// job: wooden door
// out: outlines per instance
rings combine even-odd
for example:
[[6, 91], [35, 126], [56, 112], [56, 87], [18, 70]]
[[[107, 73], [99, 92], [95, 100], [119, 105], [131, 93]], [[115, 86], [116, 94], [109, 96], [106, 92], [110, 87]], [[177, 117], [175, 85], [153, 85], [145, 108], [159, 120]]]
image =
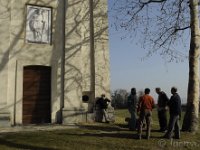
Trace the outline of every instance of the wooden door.
[[42, 66], [26, 66], [25, 68], [24, 66], [23, 79], [23, 124], [35, 124], [50, 123], [51, 121], [51, 69], [50, 67]]

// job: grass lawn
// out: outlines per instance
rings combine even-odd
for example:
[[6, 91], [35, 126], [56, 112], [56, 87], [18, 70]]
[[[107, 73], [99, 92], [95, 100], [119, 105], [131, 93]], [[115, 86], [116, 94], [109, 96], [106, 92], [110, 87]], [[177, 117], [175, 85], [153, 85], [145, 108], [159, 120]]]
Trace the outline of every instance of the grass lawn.
[[125, 117], [129, 117], [128, 111], [124, 109], [125, 110], [116, 110], [115, 113], [116, 119], [115, 123], [105, 124], [106, 123], [80, 124], [80, 128], [56, 130], [52, 131], [37, 131], [33, 132], [31, 131], [27, 132], [5, 133], [0, 133], [0, 150], [14, 150], [19, 149], [30, 150], [55, 150], [59, 149], [68, 150], [131, 150], [135, 149], [140, 150], [150, 150], [173, 149], [178, 149], [185, 150], [187, 149], [196, 150], [200, 149], [200, 131], [195, 135], [190, 134], [181, 132], [181, 140], [168, 140], [162, 139], [163, 133], [156, 132], [159, 128], [158, 126], [157, 115], [156, 110], [153, 114], [153, 123], [152, 128], [151, 139], [149, 140], [144, 139], [140, 140], [136, 140], [137, 131], [129, 131], [127, 127], [127, 123], [124, 121]]

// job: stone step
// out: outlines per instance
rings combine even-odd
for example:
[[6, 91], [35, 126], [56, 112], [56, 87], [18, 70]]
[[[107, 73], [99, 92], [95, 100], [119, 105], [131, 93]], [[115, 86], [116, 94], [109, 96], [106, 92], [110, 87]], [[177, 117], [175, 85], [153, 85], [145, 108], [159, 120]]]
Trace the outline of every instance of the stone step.
[[0, 110], [0, 127], [7, 127], [11, 126], [10, 119], [10, 113], [8, 112], [1, 112]]

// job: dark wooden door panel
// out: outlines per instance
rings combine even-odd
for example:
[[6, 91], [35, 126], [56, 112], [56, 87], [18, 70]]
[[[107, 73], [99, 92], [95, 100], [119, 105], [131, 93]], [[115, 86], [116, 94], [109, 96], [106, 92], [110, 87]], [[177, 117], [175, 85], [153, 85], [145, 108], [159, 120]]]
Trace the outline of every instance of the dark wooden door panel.
[[31, 124], [50, 123], [51, 121], [51, 102], [50, 104], [51, 98], [51, 69], [50, 67], [42, 66], [26, 66], [28, 67], [24, 67], [23, 86], [23, 124]]
[[49, 123], [51, 121], [49, 117], [48, 119], [45, 115], [44, 117], [42, 116], [41, 116], [37, 117], [39, 116], [26, 115], [25, 117], [24, 115], [24, 120], [25, 120], [27, 121], [23, 124], [36, 124]]

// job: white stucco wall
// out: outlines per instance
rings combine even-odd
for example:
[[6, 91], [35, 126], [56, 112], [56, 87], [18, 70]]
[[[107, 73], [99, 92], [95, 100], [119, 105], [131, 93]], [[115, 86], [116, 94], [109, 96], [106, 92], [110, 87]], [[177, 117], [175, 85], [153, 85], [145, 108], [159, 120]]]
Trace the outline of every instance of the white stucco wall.
[[107, 0], [102, 0], [98, 1], [95, 1], [94, 4], [94, 32], [95, 40], [94, 44], [95, 50], [95, 87], [96, 93], [95, 91], [96, 97], [101, 95], [103, 92], [109, 99], [110, 97], [111, 92], [110, 89], [110, 58], [109, 54], [108, 35], [108, 14]]
[[0, 77], [1, 81], [0, 86], [0, 111], [8, 111], [7, 108], [7, 87], [8, 77], [7, 79], [8, 71], [8, 58], [9, 52], [10, 46], [9, 48], [10, 30], [10, 26], [9, 28], [10, 20], [10, 12], [8, 11], [10, 8], [10, 0], [3, 0], [1, 1], [0, 10], [0, 31], [1, 35], [0, 46]]
[[[65, 100], [63, 112], [65, 118], [63, 122], [76, 122], [78, 118], [70, 120], [69, 118], [74, 115], [78, 112], [85, 111], [85, 112], [89, 111], [95, 102], [95, 98], [100, 96], [104, 92], [110, 99], [110, 75], [109, 60], [108, 37], [108, 29], [107, 6], [107, 0], [94, 1], [93, 6], [93, 19], [94, 33], [92, 38], [90, 33], [91, 27], [91, 20], [90, 16], [91, 14], [89, 4], [90, 0], [69, 0], [67, 4], [71, 7], [67, 7], [66, 16], [66, 21], [65, 52], [65, 73]], [[86, 92], [90, 92], [90, 98], [93, 98], [87, 103], [83, 103], [81, 98], [84, 91]], [[94, 61], [96, 62], [91, 62], [91, 48], [94, 48]], [[92, 71], [93, 63], [95, 68], [93, 73]], [[91, 87], [95, 84], [95, 88]], [[94, 41], [90, 39], [94, 38]], [[94, 47], [91, 46], [93, 43]], [[91, 95], [95, 94], [94, 97]], [[91, 79], [94, 77], [94, 80]]]

